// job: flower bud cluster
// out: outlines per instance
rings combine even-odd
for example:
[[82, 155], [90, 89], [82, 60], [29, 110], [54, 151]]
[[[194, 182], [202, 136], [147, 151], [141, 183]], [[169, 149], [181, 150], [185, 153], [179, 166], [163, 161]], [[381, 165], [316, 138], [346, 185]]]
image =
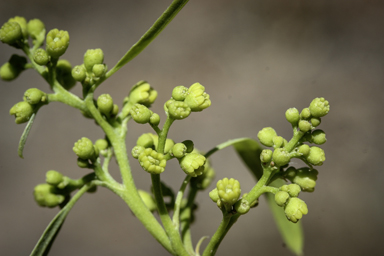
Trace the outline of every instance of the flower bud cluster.
[[224, 207], [227, 211], [227, 212], [231, 211], [233, 205], [239, 200], [241, 193], [241, 189], [239, 181], [236, 180], [232, 178], [231, 179], [225, 178], [223, 179], [218, 181], [216, 185], [216, 188], [212, 190], [209, 194], [209, 195], [212, 200], [212, 201], [216, 202], [219, 208], [220, 208]]
[[275, 195], [275, 201], [278, 206], [284, 207], [284, 211], [286, 216], [288, 220], [295, 223], [302, 218], [302, 216], [307, 214], [308, 210], [307, 206], [303, 200], [297, 198], [301, 190], [300, 186], [296, 184], [292, 184], [288, 185], [283, 185]]
[[131, 107], [131, 108], [129, 113], [134, 121], [140, 124], [144, 124], [149, 123], [153, 125], [158, 125], [160, 121], [160, 118], [158, 114], [152, 112], [149, 108], [144, 105], [137, 103]]
[[145, 81], [140, 81], [134, 86], [133, 86], [129, 94], [124, 100], [123, 104], [125, 105], [125, 104], [129, 103], [133, 105], [137, 103], [141, 104], [147, 107], [150, 107], [152, 103], [153, 104], [156, 99], [158, 94], [156, 90], [153, 89], [150, 85], [150, 84]]
[[85, 137], [83, 137], [75, 143], [73, 149], [74, 153], [78, 156], [78, 163], [79, 167], [84, 168], [88, 168], [89, 166], [89, 161], [93, 162], [96, 161], [96, 160], [99, 155], [99, 148], [94, 145], [91, 140]]

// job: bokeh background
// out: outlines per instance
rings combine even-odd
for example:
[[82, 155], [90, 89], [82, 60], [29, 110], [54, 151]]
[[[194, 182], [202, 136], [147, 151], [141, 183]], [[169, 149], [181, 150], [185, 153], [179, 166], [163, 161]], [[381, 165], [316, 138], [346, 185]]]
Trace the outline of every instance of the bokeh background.
[[[315, 193], [300, 195], [308, 203], [309, 213], [302, 221], [305, 233], [305, 255], [380, 255], [383, 250], [383, 217], [384, 172], [381, 162], [383, 158], [384, 42], [384, 2], [379, 0], [332, 0], [314, 1], [292, 0], [220, 0], [214, 1], [194, 0], [189, 2], [179, 14], [145, 51], [102, 85], [96, 93], [110, 93], [119, 104], [137, 81], [144, 79], [159, 91], [159, 96], [152, 109], [164, 117], [162, 104], [171, 96], [172, 87], [179, 85], [189, 86], [196, 81], [202, 83], [211, 96], [212, 106], [200, 113], [194, 113], [188, 119], [176, 122], [171, 128], [170, 135], [176, 142], [191, 138], [198, 148], [205, 151], [226, 140], [239, 137], [256, 137], [259, 130], [267, 126], [273, 126], [279, 134], [289, 139], [292, 131], [283, 115], [288, 107], [306, 108], [313, 98], [321, 96], [329, 100], [332, 109], [319, 128], [326, 130], [328, 142], [323, 145], [328, 160], [318, 169], [320, 173]], [[39, 111], [26, 146], [23, 160], [17, 157], [17, 145], [25, 125], [16, 125], [8, 110], [22, 98], [24, 91], [33, 87], [49, 92], [48, 86], [33, 70], [27, 70], [14, 82], [0, 81], [0, 170], [0, 255], [28, 255], [48, 223], [59, 210], [38, 207], [33, 199], [32, 192], [35, 185], [44, 182], [46, 170], [54, 169], [74, 178], [83, 176], [87, 172], [77, 167], [75, 155], [72, 151], [73, 143], [84, 135], [94, 140], [103, 136], [100, 128], [77, 111], [60, 103], [52, 103]], [[19, 14], [29, 19], [38, 18], [45, 22], [47, 29], [57, 28], [69, 31], [72, 43], [63, 57], [74, 65], [81, 64], [86, 49], [103, 48], [106, 64], [112, 67], [131, 45], [135, 43], [172, 1], [157, 0], [99, 1], [14, 0], [0, 2], [0, 24]], [[68, 217], [49, 255], [169, 255], [145, 230], [123, 202], [108, 190], [102, 188], [96, 193], [83, 196]], [[222, 243], [217, 255], [291, 255], [282, 242], [266, 204], [263, 199], [257, 208], [241, 218]], [[215, 154], [212, 159], [217, 175], [215, 182], [222, 177], [233, 177], [239, 180], [245, 192], [254, 185], [254, 181], [232, 149], [228, 148]], [[213, 234], [220, 221], [220, 212], [210, 199], [207, 191], [198, 195], [199, 207], [195, 224], [192, 229], [194, 244], [201, 236]], [[177, 190], [185, 174], [172, 163], [163, 175], [163, 180]], [[136, 161], [132, 161], [134, 177], [139, 188], [149, 189], [149, 175], [140, 169]], [[130, 123], [127, 142], [130, 149], [141, 133], [151, 131], [147, 126]], [[0, 62], [5, 63], [16, 50], [2, 43], [0, 47]], [[113, 163], [111, 172], [118, 178], [117, 168]], [[80, 96], [81, 90], [78, 85], [73, 91]], [[295, 160], [294, 166], [302, 166], [302, 162]]]

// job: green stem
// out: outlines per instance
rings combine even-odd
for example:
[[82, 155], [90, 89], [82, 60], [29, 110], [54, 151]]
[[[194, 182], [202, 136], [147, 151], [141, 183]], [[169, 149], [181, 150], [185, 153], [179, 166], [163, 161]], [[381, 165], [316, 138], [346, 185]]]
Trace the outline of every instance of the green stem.
[[191, 176], [187, 175], [182, 184], [177, 195], [175, 202], [173, 220], [173, 222], [177, 229], [179, 229], [180, 221], [180, 217], [179, 219], [180, 213], [181, 203], [183, 198], [184, 192], [191, 178]]
[[291, 152], [296, 146], [301, 138], [303, 137], [304, 133], [301, 131], [294, 128], [293, 133], [294, 133], [292, 138], [284, 148], [286, 151]]
[[253, 188], [251, 190], [243, 199], [251, 203], [258, 199], [259, 198], [261, 194], [265, 193], [264, 188], [268, 183], [269, 179], [273, 176], [273, 174], [277, 172], [276, 167], [268, 167], [270, 166], [263, 168], [263, 175]]
[[190, 191], [189, 189], [188, 199], [186, 207], [182, 209], [180, 216], [181, 226], [181, 234], [183, 243], [187, 251], [193, 256], [194, 250], [192, 242], [192, 238], [190, 228], [191, 220], [192, 216], [193, 206], [198, 190], [195, 188], [191, 187]]
[[215, 233], [212, 237], [209, 243], [205, 249], [202, 255], [203, 256], [211, 256], [216, 254], [217, 249], [225, 235], [228, 231], [227, 226], [229, 225], [232, 215], [227, 213], [223, 212], [223, 218], [218, 228]]
[[73, 94], [67, 91], [63, 88], [63, 90], [59, 92], [52, 94], [47, 94], [48, 98], [48, 103], [53, 102], [60, 102], [80, 110], [81, 111], [85, 113], [89, 113], [84, 103], [80, 98]]

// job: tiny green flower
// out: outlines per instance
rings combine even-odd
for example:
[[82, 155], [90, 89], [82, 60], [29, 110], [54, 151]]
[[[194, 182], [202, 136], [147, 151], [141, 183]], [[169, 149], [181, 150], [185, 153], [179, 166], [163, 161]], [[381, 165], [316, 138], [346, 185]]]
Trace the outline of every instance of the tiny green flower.
[[213, 168], [210, 165], [208, 160], [207, 160], [204, 166], [204, 170], [203, 174], [196, 177], [191, 180], [191, 185], [199, 190], [203, 190], [207, 188], [212, 182], [215, 176], [215, 172]]
[[218, 192], [219, 197], [221, 202], [225, 205], [226, 205], [226, 208], [231, 206], [235, 204], [240, 197], [241, 193], [240, 182], [232, 178], [231, 179], [225, 178], [223, 179], [218, 181], [216, 185]]
[[173, 156], [175, 156], [177, 158], [181, 158], [185, 156], [187, 150], [187, 146], [185, 144], [181, 143], [176, 143], [172, 148], [172, 152]]
[[32, 105], [27, 102], [23, 101], [14, 105], [10, 110], [10, 115], [14, 115], [16, 119], [15, 118], [15, 123], [18, 124], [28, 122], [34, 112], [34, 109]]
[[310, 108], [304, 108], [300, 114], [301, 119], [309, 119], [311, 117], [311, 113], [309, 109]]
[[33, 59], [37, 64], [43, 66], [41, 65], [45, 65], [50, 61], [48, 53], [43, 49], [41, 47], [34, 52]]
[[0, 38], [1, 42], [11, 45], [23, 38], [23, 35], [22, 30], [18, 22], [7, 22], [3, 24], [3, 25], [0, 29]]
[[300, 131], [305, 132], [306, 132], [310, 131], [312, 127], [310, 122], [306, 120], [300, 120], [299, 123], [298, 128], [299, 126]]
[[51, 170], [46, 173], [46, 182], [51, 185], [56, 186], [61, 183], [64, 179], [64, 177], [61, 173], [54, 170]]
[[162, 173], [165, 169], [166, 163], [166, 159], [165, 159], [163, 154], [159, 153], [154, 150], [150, 148], [146, 148], [145, 150], [141, 152], [138, 158], [140, 164], [144, 170], [152, 174], [158, 174]]
[[204, 170], [204, 166], [206, 161], [206, 159], [203, 155], [196, 153], [192, 153], [185, 155], [183, 158], [179, 159], [179, 163], [182, 170], [188, 175], [195, 177], [203, 174]]
[[8, 22], [16, 22], [20, 25], [22, 33], [24, 38], [27, 38], [28, 34], [27, 29], [27, 22], [25, 18], [24, 17], [16, 16], [14, 17], [9, 19]]
[[322, 97], [320, 98], [315, 98], [311, 103], [309, 107], [310, 113], [311, 111], [312, 116], [317, 117], [322, 117], [326, 115], [329, 112], [330, 108], [329, 102]]
[[281, 207], [285, 205], [287, 201], [290, 197], [288, 193], [284, 191], [278, 191], [275, 195], [275, 201], [277, 205]]
[[99, 96], [97, 100], [97, 106], [100, 112], [105, 115], [109, 115], [112, 112], [114, 104], [113, 101], [112, 97], [108, 94], [103, 94]]
[[181, 120], [186, 118], [190, 115], [191, 111], [191, 108], [185, 102], [179, 101], [174, 101], [167, 105], [168, 109], [168, 112], [171, 118], [178, 120]]
[[27, 31], [31, 38], [36, 39], [41, 36], [41, 33], [44, 37], [45, 31], [45, 26], [43, 22], [41, 20], [37, 19], [31, 19], [33, 20], [29, 20], [29, 21], [27, 24]]
[[40, 90], [36, 88], [29, 88], [24, 94], [24, 101], [25, 101], [32, 105], [46, 102], [47, 98], [47, 97], [46, 93], [45, 93]]
[[126, 100], [130, 101], [132, 103], [139, 103], [144, 105], [148, 107], [152, 104], [153, 104], [155, 100], [157, 97], [157, 91], [150, 87], [148, 83], [144, 81], [141, 81], [138, 83], [132, 88], [128, 97]]
[[273, 138], [273, 147], [276, 148], [280, 148], [284, 146], [285, 141], [283, 137], [281, 136], [276, 136], [274, 137]]
[[284, 191], [288, 193], [289, 195], [289, 196], [293, 197], [297, 197], [301, 191], [301, 187], [299, 185], [295, 184], [290, 184], [288, 185], [284, 185], [278, 189], [280, 189], [280, 191]]
[[154, 139], [152, 135], [153, 134], [147, 133], [143, 134], [137, 139], [136, 145], [141, 146], [145, 148], [149, 148], [153, 146], [154, 146]]
[[46, 37], [46, 50], [48, 54], [54, 58], [58, 58], [64, 54], [67, 49], [69, 45], [69, 36], [68, 32], [63, 30], [54, 29], [50, 31], [49, 31]]
[[157, 113], [153, 113], [150, 118], [149, 123], [150, 121], [150, 124], [157, 126], [160, 122], [160, 117]]
[[104, 61], [104, 54], [102, 50], [100, 49], [88, 49], [84, 55], [84, 57], [83, 62], [85, 67], [88, 72], [91, 72], [94, 65], [98, 64], [102, 64]]
[[266, 146], [271, 147], [273, 146], [273, 138], [277, 136], [277, 135], [276, 131], [272, 128], [271, 127], [267, 127], [265, 128], [264, 128], [260, 131], [259, 132], [257, 136], [261, 143]]
[[194, 149], [194, 145], [193, 141], [189, 140], [186, 140], [182, 142], [185, 146], [186, 145], [187, 148], [186, 153], [191, 153]]
[[107, 70], [105, 65], [103, 64], [95, 64], [92, 68], [92, 73], [93, 73], [95, 77], [101, 77], [105, 74]]
[[264, 149], [261, 153], [260, 155], [260, 159], [262, 163], [269, 163], [271, 161], [273, 152], [272, 151], [268, 149]]
[[83, 137], [74, 144], [73, 150], [74, 152], [79, 158], [84, 159], [92, 159], [94, 158], [96, 153], [95, 148], [91, 140], [85, 137]]
[[241, 214], [245, 214], [249, 211], [252, 206], [253, 205], [248, 202], [250, 201], [245, 200], [243, 194], [243, 199], [239, 200], [235, 203], [234, 208], [235, 209], [237, 213]]
[[103, 150], [107, 149], [109, 145], [108, 141], [104, 139], [100, 139], [96, 140], [95, 144], [94, 144], [96, 148], [98, 148], [100, 151]]
[[61, 59], [57, 62], [56, 71], [56, 77], [58, 81], [66, 90], [70, 90], [76, 84], [76, 80], [73, 78], [72, 73], [72, 67], [69, 61], [62, 59]]
[[152, 111], [151, 111], [145, 106], [141, 104], [136, 104], [131, 108], [130, 113], [134, 121], [141, 124], [145, 124], [149, 122], [152, 115]]
[[314, 147], [310, 147], [310, 151], [308, 156], [306, 158], [307, 161], [312, 164], [318, 166], [322, 165], [326, 158], [325, 159], [325, 154], [323, 149], [319, 148], [320, 147], [312, 146]]
[[285, 116], [286, 118], [288, 122], [289, 122], [293, 125], [297, 125], [298, 121], [299, 121], [300, 117], [299, 111], [295, 108], [290, 108], [286, 111]]
[[316, 169], [311, 169], [307, 167], [306, 167], [295, 170], [297, 169], [293, 168], [288, 168], [286, 172], [286, 177], [292, 182], [300, 186], [301, 190], [307, 192], [313, 192], [315, 188], [318, 172]]
[[324, 131], [322, 130], [316, 130], [312, 132], [311, 137], [311, 141], [309, 141], [318, 145], [324, 144], [326, 141], [326, 135]]
[[308, 156], [310, 151], [310, 147], [306, 144], [304, 144], [298, 147], [298, 152], [304, 156], [305, 157], [307, 157]]
[[35, 200], [40, 206], [44, 207], [48, 207], [52, 208], [57, 206], [63, 202], [65, 198], [63, 195], [55, 194], [54, 195], [55, 189], [55, 187], [51, 185], [47, 184], [40, 184], [35, 187], [34, 192], [34, 196]]
[[276, 148], [273, 153], [272, 158], [273, 161], [276, 166], [283, 166], [289, 163], [290, 161], [291, 156], [290, 155], [285, 149], [281, 148]]
[[214, 203], [215, 201], [215, 203], [219, 200], [220, 200], [218, 192], [218, 190], [219, 189], [215, 188], [210, 192], [209, 191], [209, 196]]
[[112, 116], [116, 116], [119, 112], [119, 108], [117, 104], [114, 104], [113, 107], [111, 114]]
[[134, 147], [131, 152], [132, 156], [136, 159], [138, 159], [141, 153], [142, 152], [146, 149], [142, 146], [138, 146], [138, 145]]
[[290, 198], [284, 209], [285, 213], [286, 216], [288, 220], [294, 223], [297, 223], [302, 217], [302, 216], [307, 214], [308, 213], [308, 209], [306, 203], [302, 200], [296, 197], [292, 198]]
[[173, 89], [172, 94], [172, 98], [177, 101], [184, 101], [186, 97], [188, 94], [188, 88], [184, 86], [180, 85], [182, 86], [177, 86]]
[[80, 82], [84, 81], [84, 80], [86, 77], [86, 70], [83, 64], [82, 65], [78, 65], [73, 68], [71, 72], [72, 76], [75, 80]]
[[310, 120], [311, 123], [313, 127], [317, 127], [318, 126], [321, 124], [321, 118], [319, 117], [312, 117]]
[[17, 54], [13, 54], [7, 63], [4, 64], [0, 69], [0, 73], [1, 79], [6, 80], [4, 81], [9, 81], [13, 80], [18, 77], [18, 75], [25, 69], [24, 67], [26, 63], [27, 65], [27, 60], [25, 57], [16, 55]]
[[157, 207], [155, 199], [153, 198], [151, 194], [143, 190], [140, 190], [139, 188], [138, 192], [142, 200], [148, 209], [152, 212], [158, 209], [157, 208]]
[[198, 112], [203, 110], [207, 108], [211, 105], [211, 101], [209, 96], [205, 91], [205, 87], [198, 83], [194, 83], [193, 85], [189, 87], [188, 91], [188, 95], [186, 96], [184, 101], [190, 108], [192, 112]]

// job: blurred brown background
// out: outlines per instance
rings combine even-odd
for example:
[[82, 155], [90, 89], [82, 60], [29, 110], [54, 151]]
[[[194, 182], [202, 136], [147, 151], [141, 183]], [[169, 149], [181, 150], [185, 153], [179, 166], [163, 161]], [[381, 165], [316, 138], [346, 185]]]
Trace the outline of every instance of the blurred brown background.
[[[384, 1], [332, 0], [314, 1], [292, 0], [262, 0], [214, 1], [192, 0], [146, 50], [102, 85], [97, 94], [109, 92], [117, 103], [121, 103], [132, 85], [144, 78], [161, 93], [152, 109], [163, 116], [162, 105], [170, 97], [172, 88], [178, 85], [190, 86], [194, 82], [201, 82], [211, 96], [213, 106], [200, 113], [194, 113], [187, 120], [175, 122], [169, 134], [176, 142], [191, 138], [198, 148], [205, 151], [228, 139], [246, 136], [256, 138], [258, 131], [266, 126], [273, 126], [279, 134], [289, 139], [291, 135], [291, 127], [284, 117], [285, 110], [290, 107], [305, 108], [314, 97], [322, 96], [330, 101], [331, 110], [319, 128], [327, 132], [328, 142], [323, 146], [328, 160], [319, 169], [319, 178], [315, 193], [301, 195], [308, 205], [309, 213], [302, 221], [305, 231], [305, 255], [379, 255], [383, 250], [383, 214], [384, 172], [381, 161], [383, 157], [383, 124], [382, 120], [384, 71]], [[21, 99], [24, 91], [34, 87], [50, 92], [48, 87], [36, 73], [30, 70], [25, 72], [13, 83], [0, 82], [1, 143], [0, 148], [0, 245], [1, 255], [28, 255], [43, 231], [57, 210], [37, 207], [31, 194], [35, 185], [44, 182], [46, 170], [54, 169], [74, 178], [80, 177], [87, 172], [79, 169], [72, 151], [73, 143], [84, 135], [94, 140], [103, 136], [101, 130], [77, 111], [59, 103], [53, 103], [39, 111], [25, 149], [25, 160], [17, 157], [17, 145], [25, 125], [16, 125], [8, 110]], [[111, 68], [125, 52], [145, 32], [171, 1], [98, 1], [15, 0], [0, 2], [0, 24], [19, 14], [29, 19], [40, 18], [48, 29], [57, 28], [69, 31], [72, 43], [63, 57], [75, 65], [80, 64], [86, 49], [102, 48], [105, 54], [105, 61]], [[102, 187], [96, 194], [86, 194], [78, 203], [68, 217], [49, 255], [169, 255], [155, 241], [132, 214], [124, 202]], [[263, 200], [258, 207], [240, 219], [222, 243], [217, 255], [290, 255], [280, 238], [266, 204]], [[241, 181], [243, 191], [249, 190], [255, 183], [232, 149], [228, 148], [215, 154], [212, 159], [217, 175], [215, 182], [221, 177], [234, 177]], [[195, 244], [203, 235], [212, 235], [220, 221], [220, 212], [210, 200], [207, 191], [198, 196], [199, 207], [195, 224], [192, 230]], [[185, 176], [172, 162], [162, 178], [176, 190]], [[149, 127], [130, 122], [127, 142], [130, 149], [141, 133], [150, 131]], [[149, 189], [149, 175], [140, 169], [136, 161], [132, 161], [137, 187]], [[0, 48], [0, 63], [4, 63], [17, 50], [2, 44]], [[72, 91], [80, 96], [80, 85]], [[116, 166], [112, 165], [113, 173], [118, 177]], [[301, 166], [301, 162], [297, 160], [293, 164]]]

